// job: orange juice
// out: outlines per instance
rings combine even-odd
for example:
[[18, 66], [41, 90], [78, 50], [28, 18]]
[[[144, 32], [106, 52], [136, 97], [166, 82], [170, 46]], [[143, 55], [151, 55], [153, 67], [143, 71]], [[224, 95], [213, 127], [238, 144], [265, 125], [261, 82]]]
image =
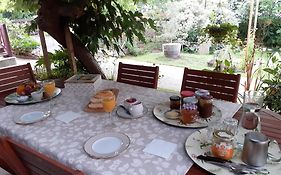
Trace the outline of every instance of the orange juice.
[[116, 104], [115, 99], [115, 98], [113, 95], [112, 97], [106, 98], [102, 100], [103, 108], [105, 112], [112, 112], [112, 111], [114, 108]]
[[48, 80], [50, 81], [44, 81], [44, 90], [50, 98], [51, 97], [52, 97], [54, 93], [55, 89], [55, 82], [52, 80]]

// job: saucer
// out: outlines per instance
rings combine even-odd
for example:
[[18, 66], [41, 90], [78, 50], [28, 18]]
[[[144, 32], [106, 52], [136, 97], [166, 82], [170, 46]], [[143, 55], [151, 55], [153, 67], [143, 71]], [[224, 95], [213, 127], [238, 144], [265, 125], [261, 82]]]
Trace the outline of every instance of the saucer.
[[134, 119], [139, 118], [144, 116], [148, 111], [147, 107], [144, 105], [143, 106], [143, 114], [139, 116], [137, 116], [135, 117], [127, 113], [127, 111], [123, 108], [119, 106], [118, 105], [117, 110], [116, 112], [119, 117], [129, 119]]

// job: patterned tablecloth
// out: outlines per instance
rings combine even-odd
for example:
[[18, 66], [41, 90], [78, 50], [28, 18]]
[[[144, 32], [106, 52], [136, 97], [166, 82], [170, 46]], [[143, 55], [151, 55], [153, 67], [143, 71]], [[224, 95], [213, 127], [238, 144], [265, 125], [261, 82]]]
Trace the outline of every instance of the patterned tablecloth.
[[[81, 170], [86, 174], [119, 174], [141, 174], [154, 175], [161, 174], [184, 175], [189, 169], [193, 163], [185, 151], [184, 145], [186, 138], [197, 129], [180, 128], [167, 125], [157, 120], [152, 113], [153, 108], [156, 104], [168, 101], [170, 96], [175, 94], [160, 91], [153, 89], [140, 87], [104, 80], [102, 80], [98, 87], [90, 86], [81, 86], [77, 85], [69, 86], [62, 90], [61, 95], [48, 102], [44, 102], [31, 105], [11, 105], [0, 109], [0, 134], [8, 136], [43, 153], [48, 156], [63, 163], [68, 166]], [[132, 96], [142, 101], [148, 109], [146, 115], [141, 118], [132, 120], [128, 119], [117, 118], [116, 122], [117, 127], [109, 129], [103, 128], [108, 116], [106, 113], [91, 113], [83, 112], [83, 109], [88, 102], [90, 98], [97, 90], [105, 89], [107, 88], [119, 88], [119, 94], [117, 100], [119, 105], [126, 98]], [[84, 142], [91, 137], [107, 131], [122, 132], [129, 136], [131, 143], [128, 149], [116, 157], [108, 159], [93, 159], [87, 155], [83, 148]], [[143, 152], [144, 147], [154, 139], [160, 139], [177, 144], [177, 147], [168, 160], [163, 158]], [[28, 112], [39, 110], [47, 110], [50, 104], [52, 111], [52, 116], [43, 121], [30, 125], [18, 125], [14, 123], [12, 118], [16, 115], [21, 115]], [[240, 105], [222, 101], [215, 101], [215, 103], [222, 111], [223, 117], [232, 117], [240, 107]], [[68, 111], [79, 113], [80, 117], [67, 124], [55, 119], [55, 117]], [[116, 116], [116, 112], [112, 113]]]

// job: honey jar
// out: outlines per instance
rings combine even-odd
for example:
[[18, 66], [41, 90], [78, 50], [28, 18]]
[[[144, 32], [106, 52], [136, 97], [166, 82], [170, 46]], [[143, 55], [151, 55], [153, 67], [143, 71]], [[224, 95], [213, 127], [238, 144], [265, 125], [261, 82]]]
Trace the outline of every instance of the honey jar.
[[234, 137], [233, 133], [230, 132], [225, 130], [217, 130], [213, 132], [212, 144], [211, 149], [211, 153], [212, 153], [214, 157], [223, 158], [221, 159], [229, 160], [233, 157], [234, 153]]
[[200, 117], [205, 118], [207, 118], [211, 116], [212, 115], [213, 107], [213, 97], [209, 95], [205, 95], [207, 96], [202, 96], [199, 98], [198, 105], [198, 109]]

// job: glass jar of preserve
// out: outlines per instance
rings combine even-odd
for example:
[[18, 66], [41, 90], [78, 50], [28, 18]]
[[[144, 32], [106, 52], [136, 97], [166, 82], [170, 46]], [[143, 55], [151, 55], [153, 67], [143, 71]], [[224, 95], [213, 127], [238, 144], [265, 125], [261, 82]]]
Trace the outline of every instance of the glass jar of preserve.
[[211, 116], [212, 115], [213, 105], [213, 97], [210, 95], [205, 95], [207, 96], [202, 96], [197, 100], [199, 100], [198, 103], [198, 109], [200, 117], [205, 118], [207, 118]]
[[185, 103], [187, 104], [183, 104], [181, 110], [181, 115], [180, 120], [181, 118], [182, 123], [187, 124], [194, 123], [198, 117], [198, 114], [197, 105], [189, 103]]
[[202, 96], [206, 96], [211, 94], [210, 93], [208, 90], [201, 89], [199, 89], [196, 91], [195, 92], [196, 99], [197, 97], [198, 99]]
[[180, 97], [178, 96], [171, 96], [170, 99], [170, 109], [180, 109]]
[[233, 133], [230, 132], [225, 130], [217, 130], [213, 132], [212, 144], [211, 148], [211, 152], [215, 158], [216, 157], [223, 159], [228, 160], [229, 160], [233, 157], [234, 153], [234, 137]]
[[197, 105], [198, 101], [198, 99], [194, 96], [190, 96], [192, 97], [187, 97], [183, 98], [183, 104], [187, 104], [188, 103]]

